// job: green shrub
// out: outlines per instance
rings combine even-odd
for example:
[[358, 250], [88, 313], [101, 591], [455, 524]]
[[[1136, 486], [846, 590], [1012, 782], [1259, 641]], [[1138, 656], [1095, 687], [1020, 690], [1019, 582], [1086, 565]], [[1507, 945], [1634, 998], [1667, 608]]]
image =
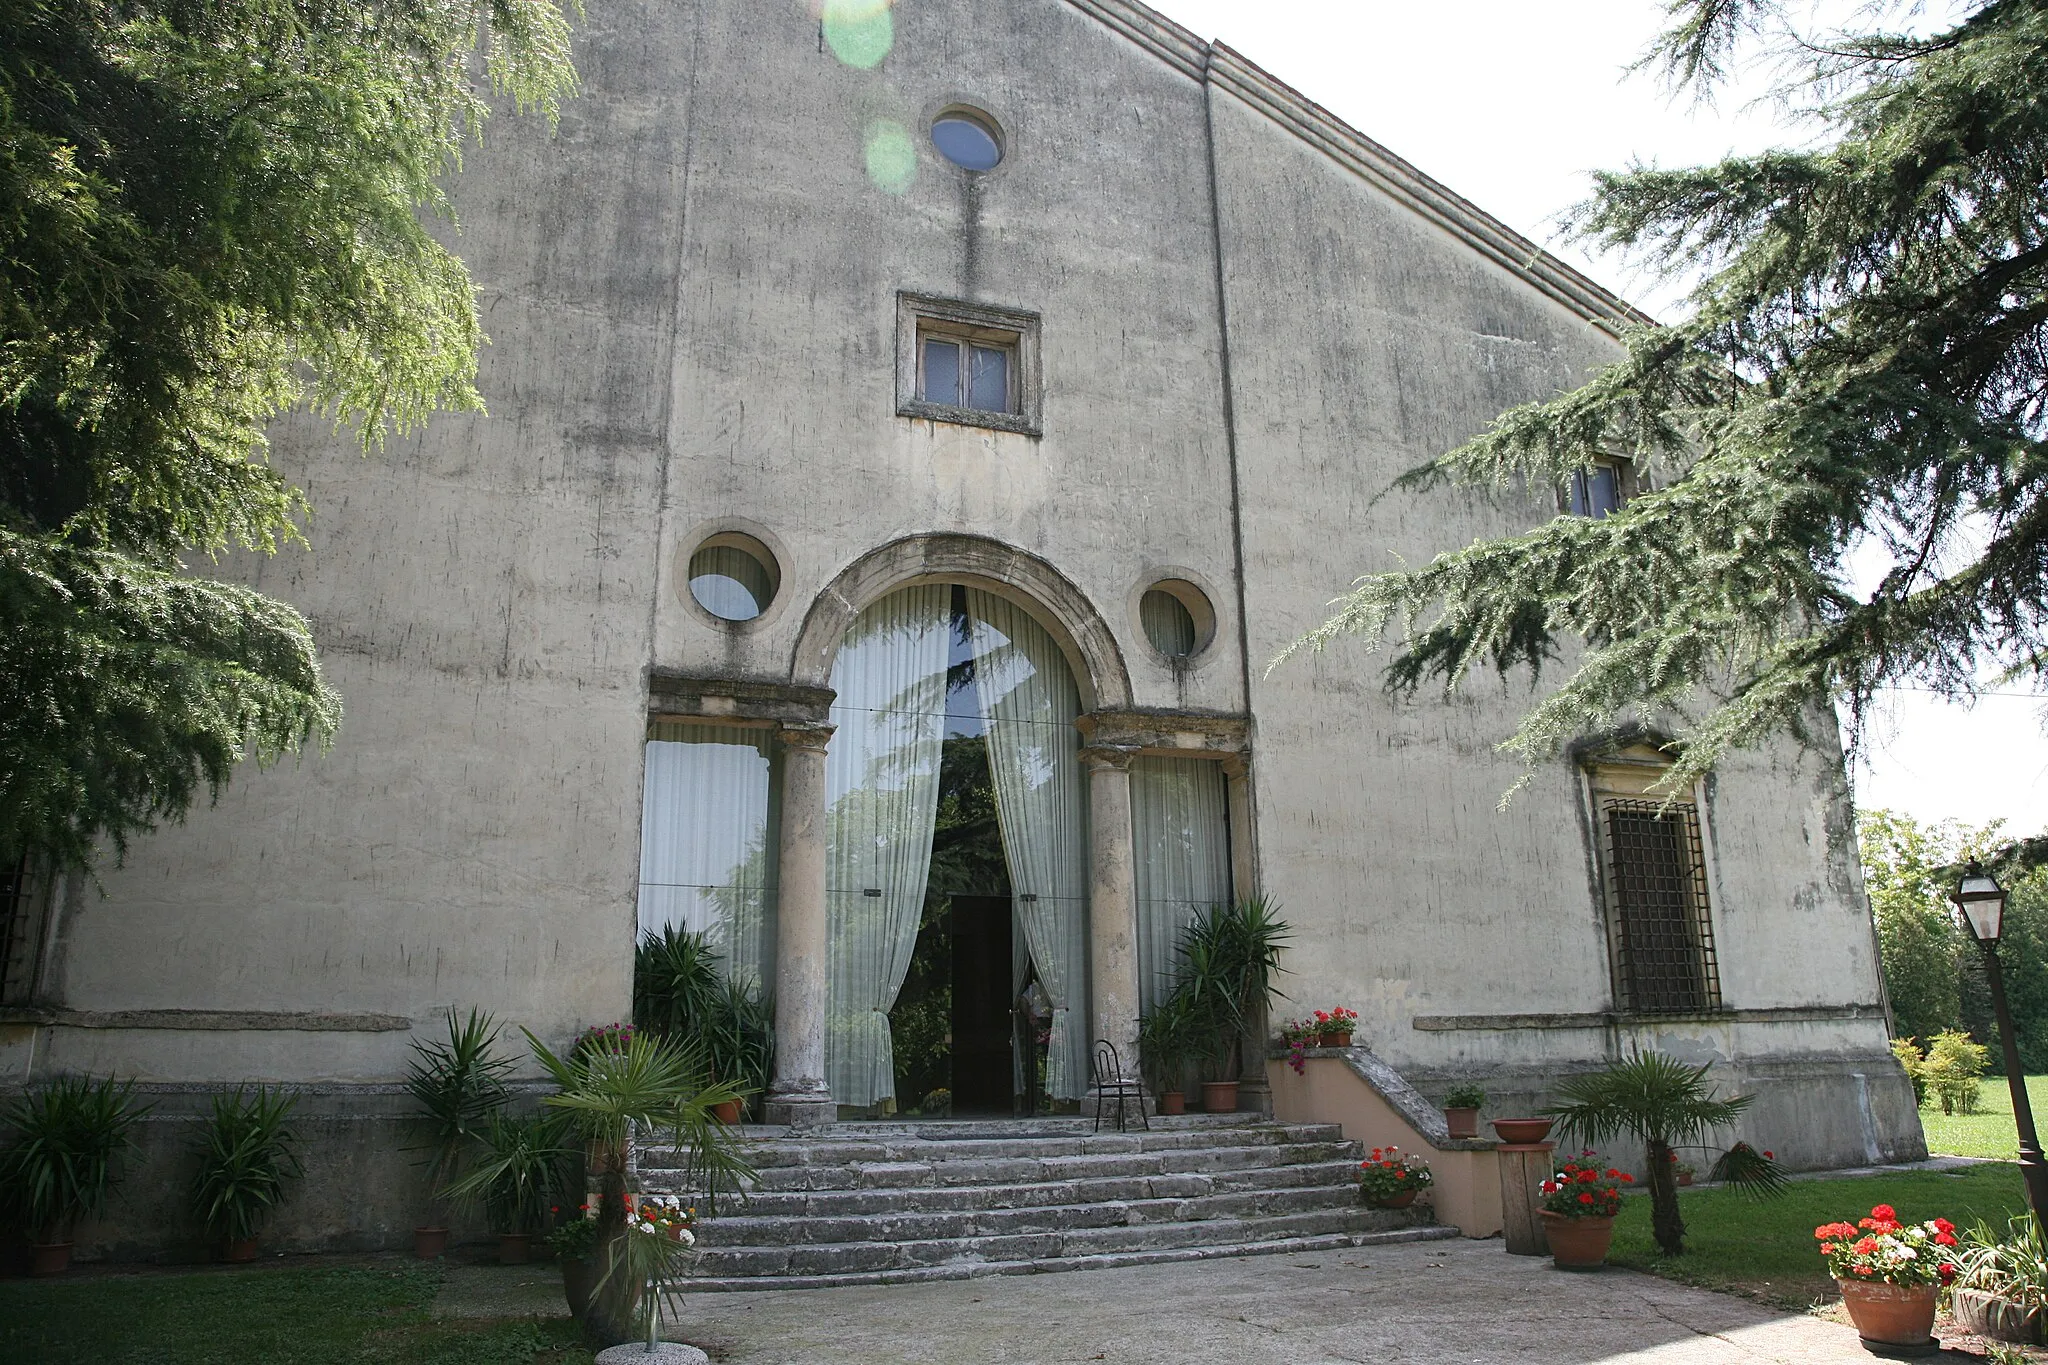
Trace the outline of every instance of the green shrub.
[[1443, 1103], [1443, 1108], [1481, 1108], [1486, 1102], [1486, 1092], [1479, 1086], [1469, 1082], [1453, 1086], [1446, 1094]]
[[257, 1085], [251, 1094], [242, 1088], [215, 1096], [199, 1142], [200, 1161], [191, 1194], [193, 1212], [212, 1236], [231, 1243], [253, 1237], [284, 1197], [286, 1185], [302, 1173], [297, 1151], [299, 1139], [288, 1123], [298, 1097]]
[[8, 1220], [36, 1241], [65, 1241], [77, 1220], [98, 1214], [116, 1180], [115, 1164], [130, 1145], [129, 1132], [148, 1109], [133, 1100], [133, 1082], [70, 1075], [56, 1079], [13, 1099], [0, 1114], [0, 1122], [13, 1131], [11, 1144], [0, 1155], [0, 1207]]
[[1949, 1030], [1934, 1034], [1922, 1067], [1927, 1087], [1936, 1096], [1944, 1114], [1977, 1112], [1980, 1105], [1981, 1089], [1980, 1079], [1988, 1064], [1989, 1050], [1961, 1031]]
[[1928, 1082], [1925, 1072], [1926, 1057], [1914, 1038], [1906, 1037], [1892, 1039], [1890, 1045], [1893, 1054], [1907, 1075], [1912, 1086], [1916, 1101], [1916, 1106], [1924, 1108], [1928, 1101]]

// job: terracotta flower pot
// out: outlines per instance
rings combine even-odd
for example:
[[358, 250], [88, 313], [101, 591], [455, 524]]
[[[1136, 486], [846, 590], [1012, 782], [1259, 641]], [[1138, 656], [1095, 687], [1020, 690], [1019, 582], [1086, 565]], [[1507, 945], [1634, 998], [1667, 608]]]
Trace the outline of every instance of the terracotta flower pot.
[[1389, 1210], [1405, 1209], [1412, 1205], [1417, 1197], [1418, 1191], [1411, 1189], [1389, 1197], [1368, 1201], [1371, 1207]]
[[498, 1260], [500, 1265], [520, 1265], [529, 1263], [533, 1236], [527, 1233], [501, 1233], [498, 1239]]
[[713, 1106], [713, 1115], [718, 1122], [727, 1126], [734, 1126], [740, 1124], [743, 1108], [738, 1100], [728, 1100]]
[[1539, 1210], [1552, 1253], [1554, 1265], [1560, 1269], [1596, 1269], [1603, 1265], [1613, 1237], [1613, 1217], [1570, 1218], [1547, 1210]]
[[1347, 1048], [1351, 1047], [1352, 1032], [1325, 1032], [1319, 1035], [1317, 1040], [1318, 1046], [1326, 1048]]
[[1912, 1351], [1939, 1349], [1932, 1337], [1938, 1294], [1936, 1285], [1895, 1285], [1882, 1281], [1836, 1280], [1851, 1319], [1865, 1344]]
[[1550, 1119], [1534, 1118], [1503, 1118], [1489, 1121], [1501, 1142], [1518, 1145], [1536, 1144], [1545, 1141], [1554, 1121]]
[[1449, 1137], [1456, 1139], [1469, 1139], [1477, 1137], [1477, 1118], [1479, 1111], [1477, 1107], [1446, 1107], [1443, 1111], [1447, 1124]]
[[31, 1251], [30, 1274], [35, 1277], [49, 1277], [63, 1274], [68, 1269], [74, 1244], [68, 1241], [63, 1242], [33, 1243]]
[[565, 1297], [572, 1316], [580, 1318], [584, 1315], [599, 1278], [599, 1271], [594, 1259], [566, 1258], [561, 1262]]
[[444, 1227], [417, 1227], [413, 1233], [413, 1254], [417, 1259], [432, 1260], [445, 1253], [449, 1237], [449, 1230]]
[[254, 1236], [241, 1239], [227, 1240], [223, 1243], [220, 1258], [223, 1262], [236, 1264], [254, 1262], [258, 1254], [257, 1240]]
[[1203, 1104], [1205, 1110], [1212, 1113], [1237, 1111], [1238, 1103], [1238, 1081], [1213, 1081], [1203, 1083]]
[[1160, 1093], [1158, 1097], [1159, 1113], [1163, 1115], [1182, 1115], [1186, 1112], [1184, 1092], [1175, 1090]]
[[1695, 1176], [1689, 1172], [1678, 1172], [1675, 1177], [1676, 1183], [1679, 1187], [1690, 1187], [1694, 1182]]
[[2001, 1341], [2025, 1344], [2048, 1344], [2048, 1311], [2036, 1306], [2023, 1305], [1984, 1291], [1958, 1287], [1952, 1290], [1952, 1310], [1958, 1326], [1975, 1335]]

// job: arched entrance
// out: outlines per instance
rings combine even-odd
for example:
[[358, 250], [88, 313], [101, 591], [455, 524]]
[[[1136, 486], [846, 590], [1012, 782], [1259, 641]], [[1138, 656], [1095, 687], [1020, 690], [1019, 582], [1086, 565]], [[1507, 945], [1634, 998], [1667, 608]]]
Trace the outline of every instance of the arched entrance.
[[[835, 694], [825, 768], [827, 974], [824, 1074], [838, 1107], [881, 1113], [922, 1109], [1008, 1112], [1041, 1086], [1055, 1100], [1079, 1101], [1087, 1086], [1088, 794], [1080, 756], [1080, 691], [1063, 649], [1036, 616], [1008, 597], [965, 583], [924, 582], [895, 590], [864, 609], [847, 629], [829, 677]], [[1016, 1028], [1011, 1004], [1024, 995], [1042, 1004], [1045, 1050], [1032, 1044], [1037, 1028]]]

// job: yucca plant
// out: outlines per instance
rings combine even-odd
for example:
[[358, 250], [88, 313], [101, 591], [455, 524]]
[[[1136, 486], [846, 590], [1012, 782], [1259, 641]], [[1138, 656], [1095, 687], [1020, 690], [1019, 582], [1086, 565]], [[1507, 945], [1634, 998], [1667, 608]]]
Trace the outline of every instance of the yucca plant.
[[508, 1099], [505, 1078], [514, 1062], [493, 1054], [500, 1030], [490, 1015], [472, 1008], [463, 1019], [449, 1013], [447, 1042], [414, 1041], [405, 1088], [418, 1107], [414, 1122], [421, 1135], [430, 1182], [438, 1198], [457, 1177], [466, 1159], [482, 1139], [490, 1123]]
[[738, 981], [723, 978], [717, 968], [721, 959], [704, 934], [673, 925], [645, 935], [635, 951], [634, 1024], [697, 1052], [713, 1079], [734, 1083], [747, 1095], [765, 1094], [772, 1060], [772, 1017], [759, 991]]
[[[1652, 1209], [1653, 1234], [1663, 1255], [1682, 1255], [1685, 1228], [1678, 1205], [1674, 1148], [1698, 1143], [1712, 1131], [1733, 1125], [1753, 1102], [1751, 1095], [1719, 1099], [1705, 1080], [1709, 1065], [1690, 1066], [1655, 1050], [1634, 1049], [1629, 1057], [1594, 1073], [1570, 1078], [1558, 1087], [1564, 1102], [1540, 1112], [1557, 1120], [1562, 1134], [1590, 1145], [1602, 1145], [1616, 1138], [1631, 1138], [1644, 1144]], [[1766, 1155], [1740, 1142], [1714, 1165], [1712, 1176], [1760, 1198], [1781, 1193], [1785, 1183], [1782, 1170]]]
[[287, 1185], [303, 1172], [297, 1152], [300, 1139], [289, 1123], [299, 1097], [259, 1085], [215, 1095], [198, 1143], [199, 1165], [191, 1191], [191, 1209], [211, 1236], [226, 1243], [242, 1242], [254, 1237], [285, 1197]]
[[1279, 919], [1275, 907], [1261, 897], [1209, 908], [1182, 931], [1175, 993], [1188, 997], [1187, 1006], [1207, 1023], [1208, 1043], [1205, 1051], [1217, 1065], [1222, 1079], [1234, 1079], [1241, 1065], [1243, 1042], [1253, 1029], [1261, 1026], [1261, 1011], [1279, 993], [1273, 983], [1280, 970], [1279, 957], [1290, 937], [1289, 925]]
[[117, 1180], [117, 1161], [131, 1146], [131, 1130], [149, 1109], [135, 1100], [133, 1081], [68, 1075], [49, 1081], [11, 1100], [0, 1113], [0, 1121], [11, 1133], [10, 1143], [0, 1155], [0, 1210], [34, 1241], [47, 1244], [67, 1241], [76, 1221], [99, 1214]]

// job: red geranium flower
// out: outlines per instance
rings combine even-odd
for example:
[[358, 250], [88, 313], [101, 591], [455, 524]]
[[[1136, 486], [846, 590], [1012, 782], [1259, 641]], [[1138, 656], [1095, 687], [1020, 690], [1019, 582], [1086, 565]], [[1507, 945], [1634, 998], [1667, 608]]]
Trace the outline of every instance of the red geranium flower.
[[1580, 1203], [1589, 1205], [1595, 1202], [1595, 1196], [1590, 1192], [1583, 1192], [1577, 1197]]

